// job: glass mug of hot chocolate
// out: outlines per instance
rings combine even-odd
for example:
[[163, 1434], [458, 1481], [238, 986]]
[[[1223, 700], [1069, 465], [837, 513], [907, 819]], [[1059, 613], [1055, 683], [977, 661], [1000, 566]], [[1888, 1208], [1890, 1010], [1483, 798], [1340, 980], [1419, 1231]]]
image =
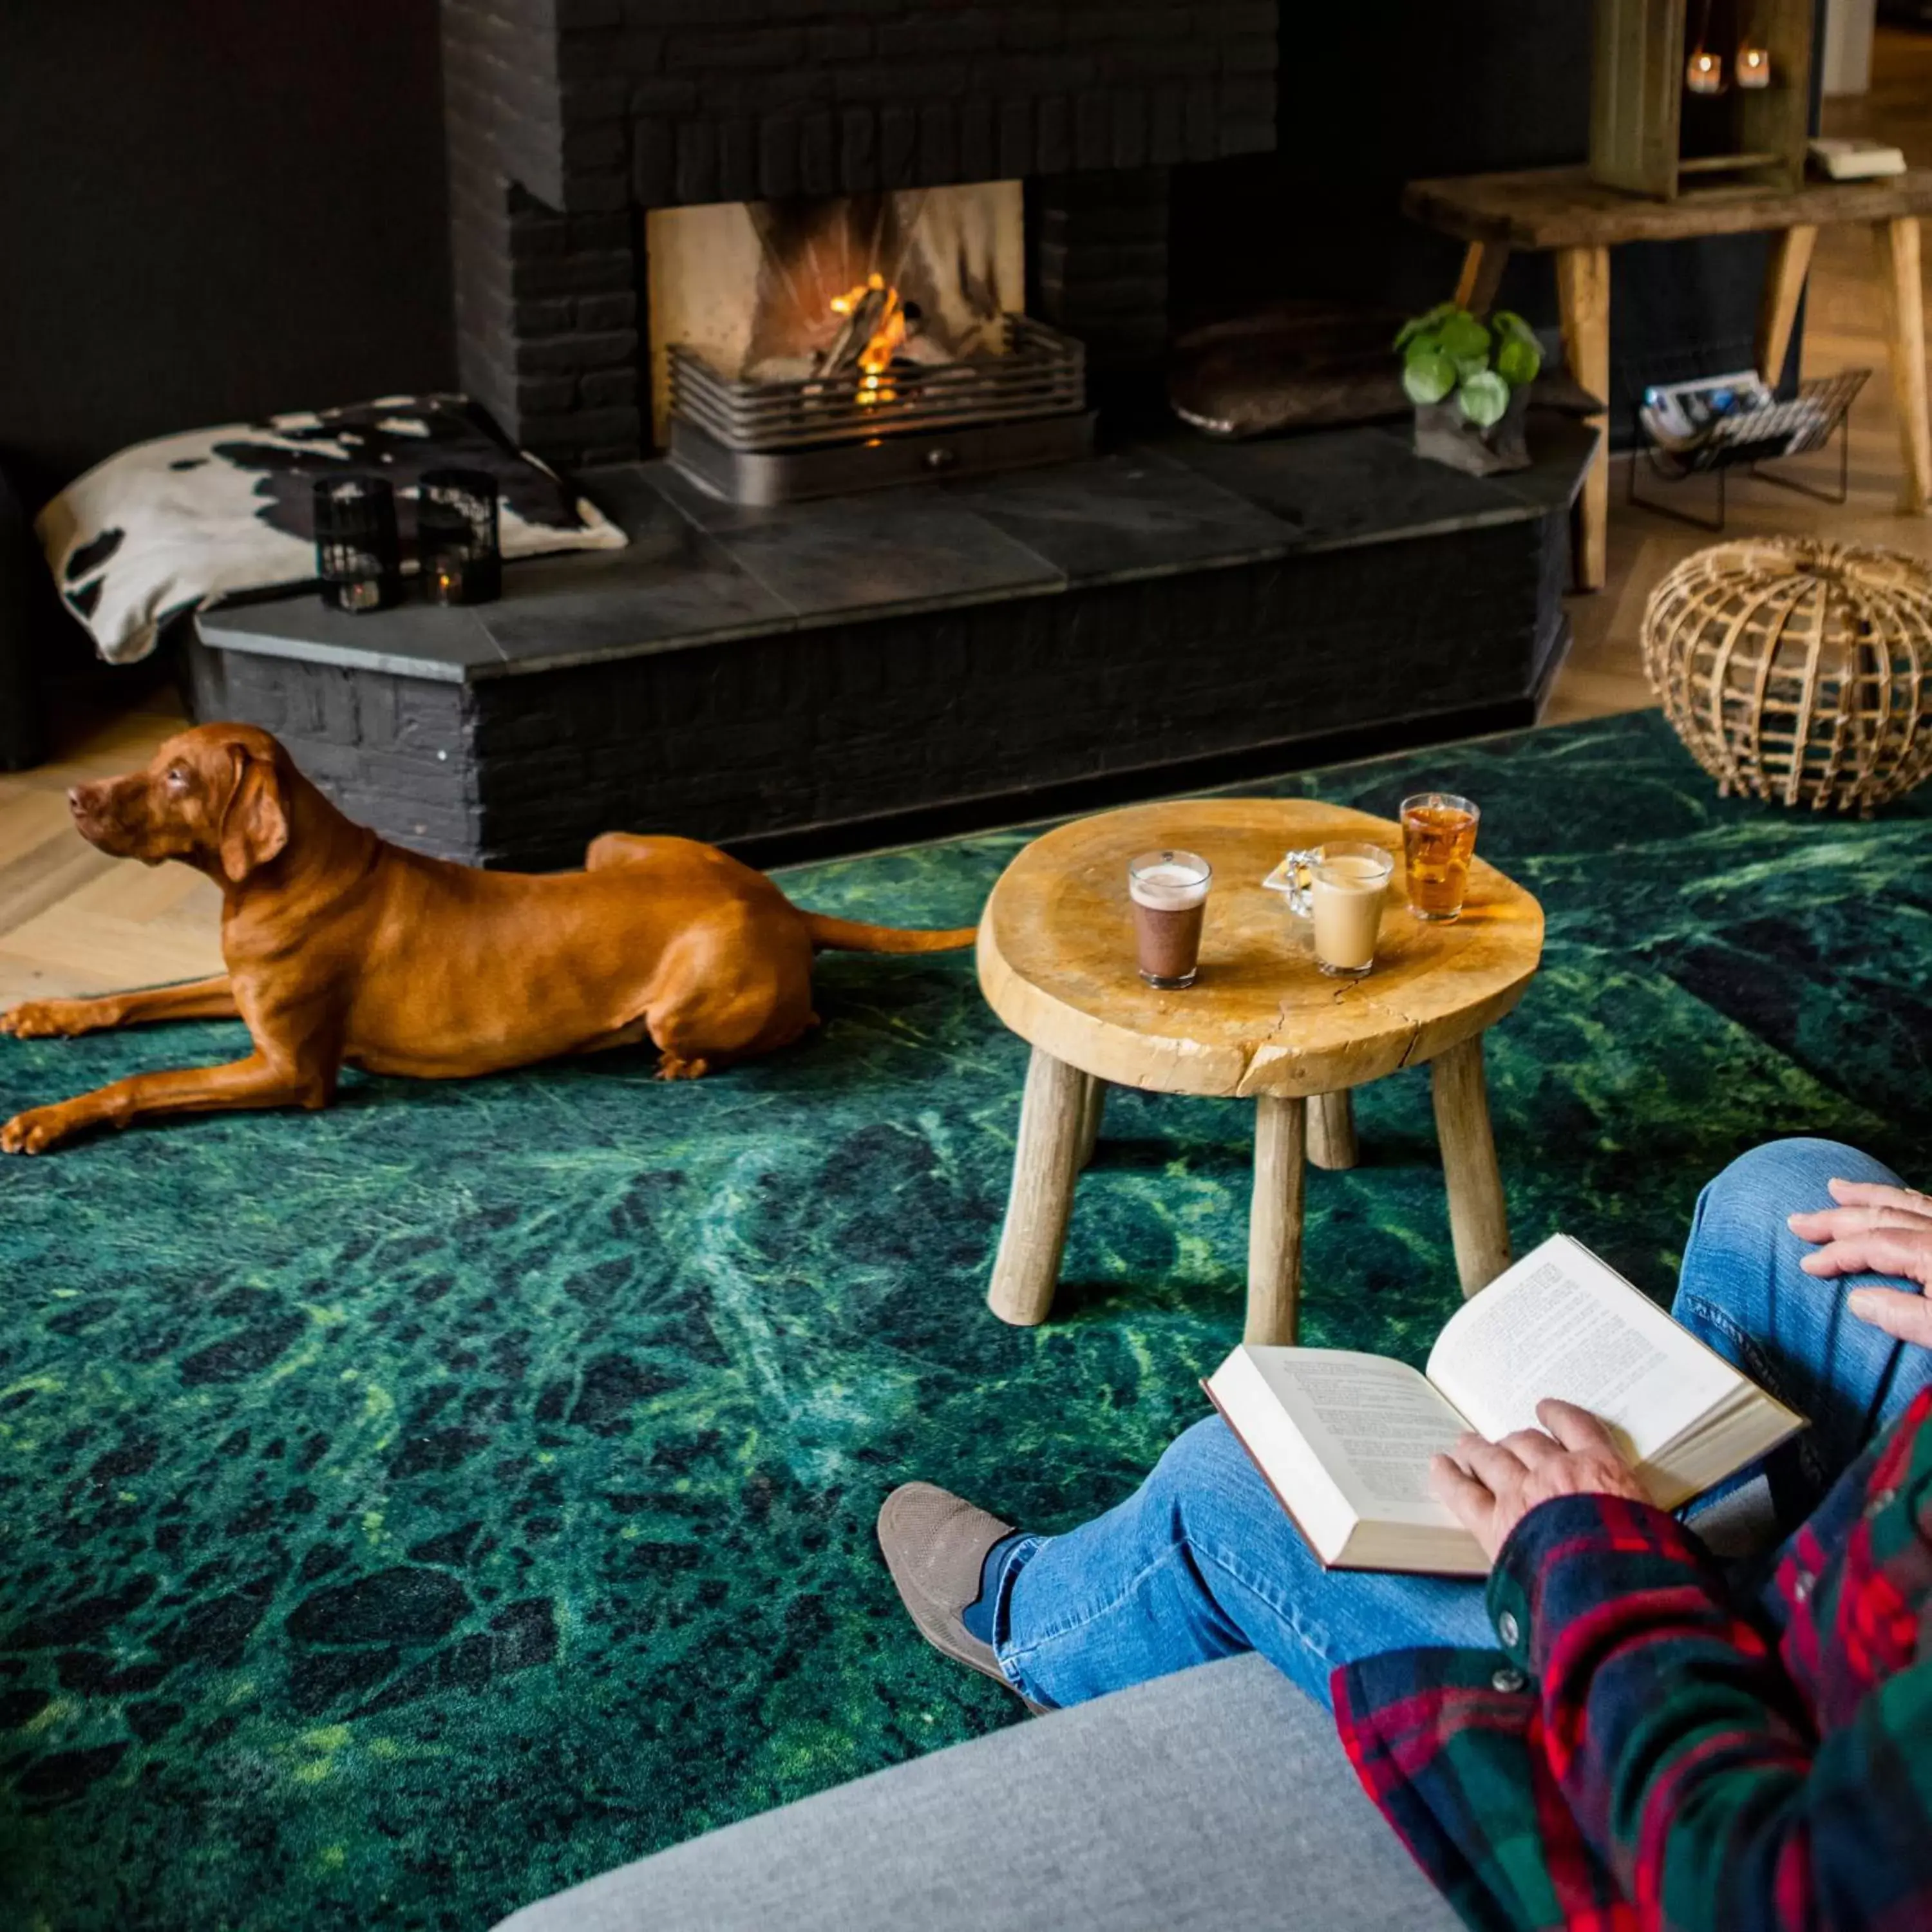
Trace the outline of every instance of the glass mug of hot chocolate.
[[1176, 849], [1144, 852], [1129, 862], [1128, 877], [1139, 974], [1147, 984], [1161, 989], [1180, 989], [1192, 986], [1196, 976], [1204, 904], [1212, 878], [1211, 867], [1197, 854]]
[[1294, 913], [1312, 922], [1316, 962], [1324, 974], [1355, 978], [1369, 972], [1373, 963], [1382, 911], [1394, 866], [1392, 855], [1378, 846], [1358, 842], [1340, 842], [1288, 854], [1264, 884], [1285, 894]]

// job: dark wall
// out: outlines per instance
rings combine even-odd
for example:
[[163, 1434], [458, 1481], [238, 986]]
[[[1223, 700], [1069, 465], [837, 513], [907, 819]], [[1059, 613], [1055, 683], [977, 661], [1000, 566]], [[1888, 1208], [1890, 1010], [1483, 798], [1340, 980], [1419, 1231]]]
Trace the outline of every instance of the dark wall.
[[14, 0], [0, 6], [0, 452], [34, 500], [128, 442], [211, 422], [454, 383], [435, 0], [334, 0], [315, 6], [244, 0]]

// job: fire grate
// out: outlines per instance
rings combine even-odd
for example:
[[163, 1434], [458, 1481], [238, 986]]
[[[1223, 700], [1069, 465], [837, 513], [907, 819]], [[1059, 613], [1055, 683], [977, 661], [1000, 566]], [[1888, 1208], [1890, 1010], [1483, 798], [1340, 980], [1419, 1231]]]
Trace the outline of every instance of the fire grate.
[[734, 502], [764, 504], [1079, 458], [1093, 448], [1094, 415], [1085, 407], [1084, 346], [1079, 343], [1024, 315], [1004, 317], [1006, 354], [928, 365], [898, 361], [872, 377], [858, 372], [759, 382], [723, 376], [699, 353], [679, 344], [670, 346], [670, 461], [706, 489]]
[[730, 448], [749, 452], [775, 451], [819, 443], [1079, 411], [1084, 408], [1084, 351], [1081, 344], [1030, 318], [1010, 314], [1004, 317], [1005, 354], [926, 366], [898, 362], [877, 376], [848, 374], [759, 382], [723, 376], [698, 353], [680, 344], [670, 347], [671, 409]]

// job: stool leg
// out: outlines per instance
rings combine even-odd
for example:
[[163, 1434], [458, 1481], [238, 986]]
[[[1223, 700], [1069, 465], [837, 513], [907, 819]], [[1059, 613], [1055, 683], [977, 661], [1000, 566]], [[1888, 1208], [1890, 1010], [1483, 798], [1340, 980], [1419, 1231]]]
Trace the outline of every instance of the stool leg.
[[[1602, 246], [1576, 246], [1556, 250], [1556, 263], [1562, 341], [1570, 375], [1578, 384], [1607, 404], [1609, 392], [1610, 271], [1609, 249]], [[1602, 432], [1576, 504], [1575, 583], [1580, 592], [1601, 590], [1606, 572], [1609, 437], [1604, 418], [1592, 418]]]
[[1308, 1159], [1312, 1165], [1327, 1171], [1352, 1169], [1358, 1162], [1358, 1152], [1350, 1091], [1344, 1090], [1311, 1096], [1308, 1102], [1307, 1119]]
[[1082, 1076], [1086, 1083], [1084, 1094], [1077, 1162], [1078, 1170], [1084, 1171], [1090, 1163], [1104, 1116], [1108, 1083], [1096, 1076]]
[[1303, 1228], [1306, 1109], [1304, 1100], [1263, 1095], [1258, 1101], [1254, 1175], [1250, 1228], [1247, 1310], [1244, 1340], [1250, 1344], [1293, 1344], [1298, 1330], [1299, 1267]]
[[1480, 317], [1486, 315], [1492, 306], [1508, 257], [1508, 248], [1504, 243], [1478, 242], [1468, 244], [1454, 298], [1456, 305]]
[[1819, 232], [1815, 225], [1796, 226], [1779, 232], [1772, 238], [1768, 268], [1760, 305], [1755, 350], [1758, 370], [1768, 386], [1775, 389], [1781, 379], [1796, 314]]
[[1898, 508], [1904, 514], [1924, 515], [1932, 504], [1932, 427], [1928, 427], [1928, 401], [1919, 227], [1916, 217], [1900, 217], [1874, 224], [1894, 394], [1894, 402], [1901, 440], [1903, 473]]
[[1055, 1288], [1070, 1214], [1084, 1109], [1087, 1076], [1038, 1048], [1033, 1049], [1025, 1084], [1010, 1201], [987, 1299], [992, 1310], [1002, 1320], [1018, 1325], [1036, 1325], [1046, 1318]]
[[1480, 1034], [1445, 1051], [1432, 1062], [1432, 1096], [1444, 1173], [1452, 1236], [1462, 1289], [1466, 1297], [1474, 1294], [1509, 1265], [1511, 1257], [1505, 1203], [1489, 1114], [1483, 1056], [1483, 1036]]

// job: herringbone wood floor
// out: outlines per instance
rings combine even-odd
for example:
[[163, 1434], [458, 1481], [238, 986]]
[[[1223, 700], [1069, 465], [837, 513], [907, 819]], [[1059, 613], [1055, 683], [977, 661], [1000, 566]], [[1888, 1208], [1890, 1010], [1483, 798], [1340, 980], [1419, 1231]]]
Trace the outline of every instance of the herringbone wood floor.
[[[20, 998], [91, 992], [192, 977], [221, 970], [217, 936], [220, 896], [209, 882], [178, 866], [148, 871], [98, 854], [71, 830], [63, 794], [74, 782], [136, 765], [181, 719], [158, 701], [79, 732], [56, 762], [24, 773], [0, 776], [0, 1009]], [[1870, 242], [1862, 232], [1826, 230], [1820, 237], [1811, 272], [1804, 350], [1808, 376], [1858, 367], [1874, 370], [1851, 420], [1850, 500], [1835, 508], [1748, 478], [1733, 484], [1729, 509], [1730, 533], [1810, 532], [1906, 550], [1932, 560], [1932, 524], [1894, 514], [1900, 462]], [[1598, 596], [1570, 600], [1576, 643], [1546, 715], [1560, 722], [1644, 706], [1652, 701], [1640, 666], [1639, 627], [1646, 593], [1664, 569], [1711, 538], [1624, 502], [1621, 470], [1613, 485], [1608, 584]], [[1887, 29], [1880, 34], [1870, 95], [1826, 104], [1827, 131], [1885, 138], [1903, 147], [1912, 165], [1932, 165], [1932, 36]], [[1821, 484], [1834, 483], [1836, 457], [1817, 456], [1793, 470]]]

